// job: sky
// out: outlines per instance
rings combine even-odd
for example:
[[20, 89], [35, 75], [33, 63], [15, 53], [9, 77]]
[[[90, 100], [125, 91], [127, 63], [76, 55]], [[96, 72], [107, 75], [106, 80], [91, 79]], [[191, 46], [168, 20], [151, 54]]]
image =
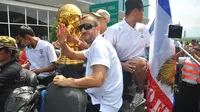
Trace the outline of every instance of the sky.
[[[183, 26], [183, 30], [186, 31], [186, 37], [198, 37], [200, 38], [200, 6], [200, 0], [170, 0], [170, 1], [171, 8], [172, 20], [174, 24], [178, 24], [180, 21], [181, 26]], [[149, 0], [149, 4], [151, 5], [149, 8], [149, 16], [150, 20], [154, 20], [152, 19], [155, 18], [156, 2], [156, 0]]]

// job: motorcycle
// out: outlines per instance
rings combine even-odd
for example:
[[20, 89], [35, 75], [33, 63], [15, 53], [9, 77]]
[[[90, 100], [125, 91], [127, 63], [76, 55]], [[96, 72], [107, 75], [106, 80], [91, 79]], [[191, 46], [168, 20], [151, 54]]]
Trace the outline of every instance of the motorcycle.
[[20, 80], [24, 82], [24, 86], [17, 88], [11, 93], [7, 100], [5, 104], [4, 112], [39, 112], [42, 100], [41, 99], [41, 91], [45, 89], [46, 87], [42, 85], [38, 85], [37, 76], [36, 74], [31, 71], [24, 69], [23, 68], [20, 74], [21, 78], [22, 79]]
[[[25, 86], [15, 89], [11, 94], [6, 102], [5, 108], [5, 112], [58, 112], [56, 111], [62, 112], [66, 112], [66, 110], [70, 111], [71, 112], [86, 112], [88, 101], [87, 96], [84, 90], [85, 89], [81, 89], [66, 87], [59, 87], [55, 85], [52, 82], [46, 89], [46, 87], [42, 85], [38, 85], [37, 76], [36, 74], [28, 70], [23, 70], [22, 75], [22, 76], [25, 80]], [[145, 112], [145, 101], [140, 104], [139, 105], [139, 106], [134, 109], [132, 109], [131, 104], [131, 100], [127, 101], [124, 100], [121, 108], [119, 112]], [[130, 94], [126, 95], [132, 99], [134, 95]], [[66, 71], [68, 75], [70, 71], [69, 70]], [[132, 90], [134, 90], [136, 86], [133, 86]], [[75, 72], [71, 69], [70, 68], [71, 72]]]

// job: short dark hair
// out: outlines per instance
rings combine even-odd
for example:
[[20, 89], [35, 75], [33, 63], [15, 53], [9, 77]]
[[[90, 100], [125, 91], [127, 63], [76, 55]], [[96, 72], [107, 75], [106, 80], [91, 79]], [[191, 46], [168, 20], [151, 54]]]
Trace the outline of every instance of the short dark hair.
[[192, 42], [196, 42], [196, 40], [194, 39], [192, 39]]
[[100, 23], [98, 17], [97, 17], [92, 14], [86, 14], [88, 15], [84, 15], [81, 19], [82, 20], [89, 17], [92, 17], [94, 21], [93, 20], [94, 25], [100, 25]]
[[135, 8], [141, 9], [145, 6], [143, 6], [143, 2], [140, 0], [126, 0], [125, 5], [125, 15], [129, 15]]
[[18, 31], [18, 35], [24, 38], [25, 38], [25, 34], [26, 36], [27, 34], [31, 36], [35, 36], [35, 34], [32, 28], [27, 25], [24, 25], [20, 27]]

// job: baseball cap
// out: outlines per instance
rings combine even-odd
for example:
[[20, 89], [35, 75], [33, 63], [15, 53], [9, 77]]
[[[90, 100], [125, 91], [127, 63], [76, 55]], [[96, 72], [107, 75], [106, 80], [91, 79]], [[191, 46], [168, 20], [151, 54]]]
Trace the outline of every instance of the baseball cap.
[[143, 4], [142, 0], [127, 0], [125, 4], [126, 4], [126, 6], [127, 9], [128, 7], [127, 6], [130, 6], [130, 4], [132, 9], [137, 8], [142, 8], [150, 6], [151, 5], [143, 5]]
[[110, 21], [110, 16], [109, 12], [103, 9], [100, 9], [95, 12], [93, 12], [91, 13], [98, 17], [102, 17], [109, 21]]
[[0, 48], [4, 48], [5, 47], [15, 50], [17, 50], [17, 44], [15, 39], [11, 37], [5, 36], [0, 36]]

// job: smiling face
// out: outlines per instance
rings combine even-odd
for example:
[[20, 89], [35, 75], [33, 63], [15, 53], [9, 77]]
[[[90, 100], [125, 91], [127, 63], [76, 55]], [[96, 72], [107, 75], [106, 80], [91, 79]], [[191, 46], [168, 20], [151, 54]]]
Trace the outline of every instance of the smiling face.
[[82, 37], [85, 41], [86, 42], [89, 44], [91, 44], [94, 40], [99, 34], [100, 32], [100, 28], [96, 19], [94, 19], [96, 18], [92, 16], [88, 16], [82, 19], [80, 24], [79, 29], [82, 33]]

